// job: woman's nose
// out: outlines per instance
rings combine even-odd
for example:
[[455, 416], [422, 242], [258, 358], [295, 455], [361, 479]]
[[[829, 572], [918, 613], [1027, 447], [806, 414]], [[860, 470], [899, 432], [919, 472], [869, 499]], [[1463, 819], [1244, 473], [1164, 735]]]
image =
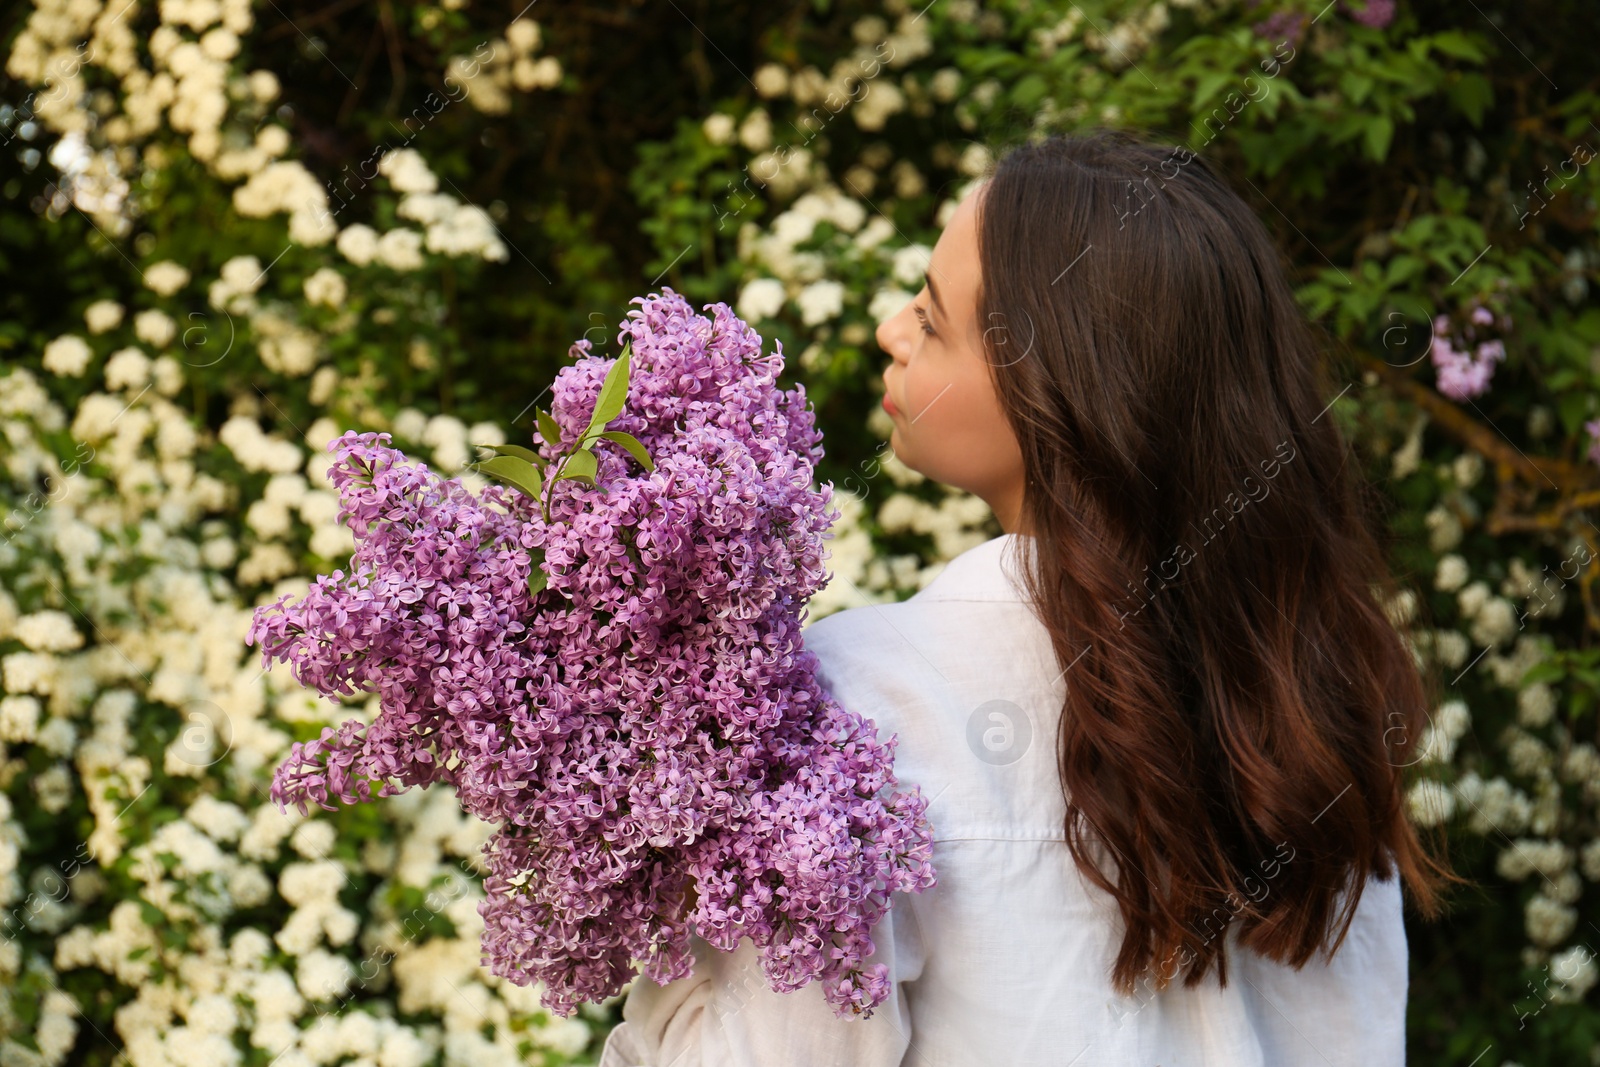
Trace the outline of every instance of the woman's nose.
[[903, 316], [903, 311], [891, 317], [879, 325], [875, 333], [876, 339], [880, 349], [890, 356], [895, 362], [903, 362], [903, 336], [897, 324]]

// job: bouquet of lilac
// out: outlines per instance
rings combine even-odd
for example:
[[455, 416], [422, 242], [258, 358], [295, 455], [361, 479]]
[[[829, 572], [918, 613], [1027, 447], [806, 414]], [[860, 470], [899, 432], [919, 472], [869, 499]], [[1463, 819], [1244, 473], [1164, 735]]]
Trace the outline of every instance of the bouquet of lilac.
[[804, 603], [822, 585], [832, 486], [812, 489], [813, 466], [823, 452], [802, 388], [776, 389], [783, 351], [762, 355], [762, 339], [720, 302], [702, 316], [668, 287], [628, 312], [615, 361], [591, 354], [581, 340], [555, 383], [550, 413], [538, 412], [538, 450], [502, 445], [479, 468], [498, 481], [477, 495], [387, 446], [388, 434], [350, 432], [330, 444], [341, 515], [357, 539], [349, 570], [317, 578], [303, 598], [258, 607], [247, 640], [331, 699], [376, 691], [381, 709], [370, 725], [354, 719], [294, 747], [272, 783], [279, 806], [361, 802], [444, 781], [454, 786], [464, 810], [497, 826], [485, 849], [483, 962], [508, 981], [545, 983], [542, 1003], [558, 1015], [619, 992], [638, 962], [658, 984], [691, 974], [690, 932], [729, 952], [748, 934], [760, 948], [771, 988], [789, 992], [817, 979], [838, 1015], [869, 1015], [890, 991], [870, 935], [895, 891], [921, 891], [935, 884], [921, 790], [894, 791], [893, 738], [881, 744], [870, 721], [843, 709], [821, 689], [799, 631]]

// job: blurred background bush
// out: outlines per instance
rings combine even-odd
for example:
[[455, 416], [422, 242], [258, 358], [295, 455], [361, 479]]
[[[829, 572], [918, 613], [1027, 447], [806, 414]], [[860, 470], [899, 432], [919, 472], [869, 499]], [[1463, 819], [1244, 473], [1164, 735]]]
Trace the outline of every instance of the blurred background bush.
[[1437, 1064], [1600, 1064], [1597, 971], [1600, 637], [1600, 469], [1600, 306], [1595, 302], [1597, 104], [1593, 5], [1552, 0], [1243, 0], [801, 3], [442, 0], [44, 0], [5, 8], [0, 106], [0, 808], [0, 1065], [393, 1066], [592, 1062], [619, 1002], [560, 1019], [478, 966], [478, 848], [485, 837], [440, 789], [337, 813], [279, 814], [265, 790], [288, 744], [372, 707], [331, 705], [260, 664], [242, 640], [251, 609], [339, 566], [351, 548], [326, 479], [326, 443], [347, 428], [389, 430], [400, 446], [478, 486], [472, 444], [527, 441], [546, 388], [579, 337], [612, 354], [629, 298], [668, 285], [699, 302], [726, 300], [783, 350], [818, 411], [843, 517], [813, 614], [910, 596], [959, 552], [1001, 532], [982, 501], [927, 482], [889, 452], [874, 327], [913, 295], [941, 225], [994, 153], [1037, 133], [1126, 125], [1190, 147], [1225, 173], [1280, 239], [1307, 313], [1327, 329], [1345, 388], [1329, 402], [1385, 497], [1393, 562], [1412, 588], [1394, 615], [1419, 620], [1417, 655], [1450, 683], [1412, 767], [1411, 817], [1447, 832], [1452, 860], [1477, 882], [1440, 924], [1409, 920], [1411, 1058]]

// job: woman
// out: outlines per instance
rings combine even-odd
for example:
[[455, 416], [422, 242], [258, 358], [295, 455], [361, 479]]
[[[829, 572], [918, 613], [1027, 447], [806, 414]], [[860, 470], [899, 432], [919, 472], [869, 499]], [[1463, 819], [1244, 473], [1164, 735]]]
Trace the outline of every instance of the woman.
[[1397, 598], [1348, 449], [1327, 409], [1338, 390], [1321, 366], [1316, 336], [1297, 308], [1266, 228], [1200, 158], [1123, 133], [1103, 132], [1016, 147], [956, 210], [933, 251], [924, 290], [878, 330], [895, 455], [926, 476], [982, 496], [1006, 533], [959, 556], [911, 600], [836, 613], [806, 629], [826, 687], [898, 740], [896, 775], [929, 795], [938, 886], [918, 896], [897, 895], [873, 942], [895, 991], [870, 1019], [836, 1019], [814, 986], [783, 995], [766, 989], [751, 941], [727, 955], [698, 944], [696, 974], [666, 987], [636, 980], [602, 1064], [1155, 1065], [1384, 1067], [1404, 1063], [1407, 956], [1400, 879], [1426, 917], [1438, 914], [1442, 885], [1460, 880], [1426, 851], [1404, 813], [1404, 778], [1436, 694], [1385, 611]]

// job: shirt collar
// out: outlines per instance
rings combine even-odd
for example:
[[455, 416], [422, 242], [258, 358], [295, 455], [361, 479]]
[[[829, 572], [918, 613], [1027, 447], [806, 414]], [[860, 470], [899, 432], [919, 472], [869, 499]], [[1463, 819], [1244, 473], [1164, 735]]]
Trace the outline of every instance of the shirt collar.
[[1027, 599], [1021, 583], [1022, 553], [1028, 549], [1031, 540], [1015, 533], [1007, 533], [983, 542], [952, 558], [927, 586], [912, 599], [943, 600], [1020, 601]]

